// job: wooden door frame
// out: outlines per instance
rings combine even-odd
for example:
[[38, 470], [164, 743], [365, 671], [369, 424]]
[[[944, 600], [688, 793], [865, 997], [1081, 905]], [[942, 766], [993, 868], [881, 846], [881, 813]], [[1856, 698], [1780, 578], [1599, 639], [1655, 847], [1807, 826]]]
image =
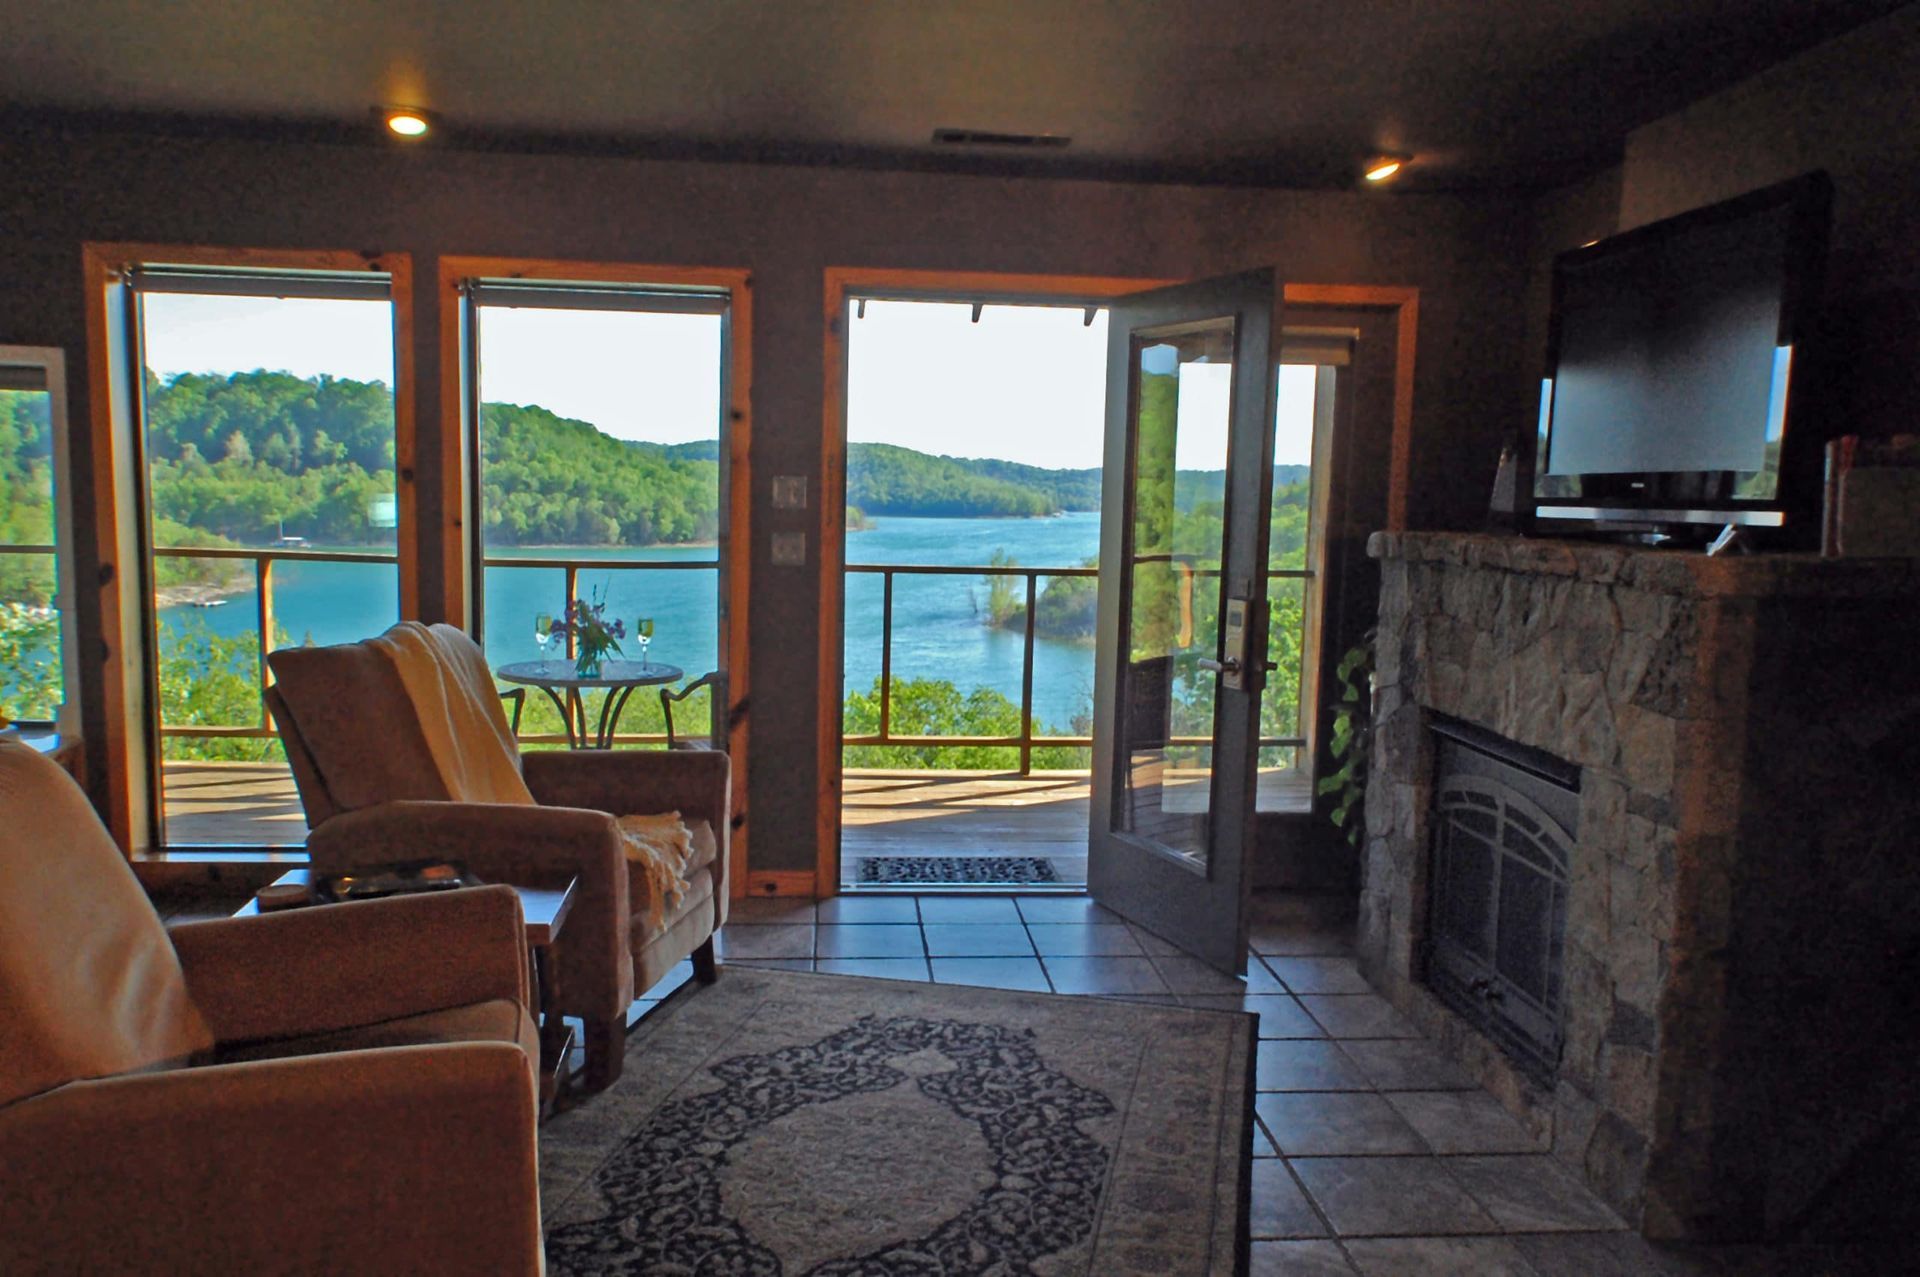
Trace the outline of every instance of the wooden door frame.
[[1406, 286], [1310, 284], [1287, 283], [1284, 288], [1284, 304], [1289, 307], [1373, 310], [1392, 312], [1395, 324], [1394, 381], [1391, 445], [1386, 504], [1387, 530], [1397, 532], [1406, 530], [1412, 448], [1411, 437], [1419, 303], [1419, 288]]
[[725, 663], [728, 704], [717, 709], [727, 731], [732, 770], [728, 879], [730, 897], [745, 895], [748, 863], [749, 667], [752, 478], [751, 471], [751, 403], [752, 273], [748, 269], [487, 256], [442, 256], [438, 262], [437, 297], [440, 365], [441, 525], [437, 530], [444, 564], [442, 616], [472, 632], [472, 575], [477, 571], [467, 517], [474, 491], [469, 433], [471, 411], [477, 407], [477, 387], [469, 386], [463, 289], [471, 280], [511, 280], [725, 290], [730, 300], [727, 327], [727, 519]]
[[[89, 449], [85, 464], [93, 506], [91, 525], [98, 562], [99, 644], [91, 649], [104, 652], [98, 689], [105, 724], [99, 792], [105, 799], [106, 825], [125, 855], [136, 858], [161, 854], [148, 843], [155, 833], [163, 791], [157, 745], [158, 710], [145, 687], [153, 659], [153, 625], [140, 592], [146, 569], [116, 567], [125, 550], [148, 555], [150, 530], [139, 525], [140, 504], [124, 511], [118, 498], [123, 480], [145, 485], [148, 477], [126, 469], [143, 453], [142, 442], [128, 433], [140, 423], [138, 410], [115, 412], [115, 394], [126, 369], [115, 366], [131, 356], [125, 334], [111, 331], [109, 290], [128, 286], [127, 271], [146, 264], [227, 268], [386, 273], [393, 316], [396, 540], [400, 616], [420, 616], [419, 528], [415, 465], [417, 440], [414, 391], [412, 257], [404, 252], [279, 248], [245, 248], [134, 242], [86, 242], [81, 252], [89, 395]], [[154, 764], [134, 767], [136, 750]]]
[[[818, 683], [816, 701], [818, 774], [816, 790], [815, 869], [811, 872], [771, 872], [755, 875], [755, 894], [833, 896], [839, 892], [843, 771], [841, 761], [843, 679], [846, 453], [845, 409], [846, 337], [841, 324], [849, 297], [865, 294], [936, 300], [999, 295], [1045, 303], [1096, 302], [1177, 282], [1165, 279], [843, 267], [829, 267], [824, 273], [823, 320], [825, 366], [817, 532], [819, 611]], [[1388, 310], [1396, 316], [1395, 385], [1387, 506], [1389, 531], [1405, 530], [1406, 522], [1419, 290], [1406, 286], [1287, 283], [1282, 291], [1286, 305]]]
[[878, 268], [828, 267], [824, 273], [825, 374], [822, 427], [822, 459], [818, 479], [819, 662], [817, 696], [816, 857], [813, 872], [760, 875], [757, 894], [832, 896], [839, 892], [842, 787], [842, 754], [846, 457], [845, 385], [847, 344], [842, 321], [848, 299], [859, 296], [922, 301], [1018, 300], [1047, 305], [1104, 304], [1111, 298], [1164, 285], [1159, 279]]

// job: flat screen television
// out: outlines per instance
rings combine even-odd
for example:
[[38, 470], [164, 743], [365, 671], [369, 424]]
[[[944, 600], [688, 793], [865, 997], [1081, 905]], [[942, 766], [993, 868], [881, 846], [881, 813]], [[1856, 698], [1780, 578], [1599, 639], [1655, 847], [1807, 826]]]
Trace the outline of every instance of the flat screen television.
[[1817, 172], [1561, 254], [1555, 261], [1551, 326], [1532, 473], [1533, 513], [1537, 529], [1672, 532], [1730, 524], [1782, 527], [1794, 521], [1818, 488], [1818, 475], [1806, 476], [1788, 444], [1796, 341], [1818, 293], [1831, 201], [1831, 183]]

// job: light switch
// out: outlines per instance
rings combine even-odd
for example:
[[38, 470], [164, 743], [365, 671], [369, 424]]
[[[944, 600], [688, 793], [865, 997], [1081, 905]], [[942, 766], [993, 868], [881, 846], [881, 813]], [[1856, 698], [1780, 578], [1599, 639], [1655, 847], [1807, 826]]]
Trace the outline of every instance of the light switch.
[[772, 537], [771, 548], [772, 563], [777, 566], [804, 566], [807, 559], [807, 535], [803, 532], [775, 532]]
[[775, 475], [772, 480], [772, 504], [774, 509], [805, 509], [807, 505], [807, 475]]

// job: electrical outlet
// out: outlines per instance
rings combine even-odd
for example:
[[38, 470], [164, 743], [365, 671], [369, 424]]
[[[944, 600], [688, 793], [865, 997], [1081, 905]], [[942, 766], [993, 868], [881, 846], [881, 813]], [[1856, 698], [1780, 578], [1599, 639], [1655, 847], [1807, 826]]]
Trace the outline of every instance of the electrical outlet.
[[807, 534], [803, 532], [775, 532], [772, 537], [771, 548], [771, 561], [776, 566], [805, 566], [807, 559]]
[[772, 480], [772, 504], [774, 509], [806, 509], [808, 502], [807, 493], [808, 483], [806, 475], [775, 475]]

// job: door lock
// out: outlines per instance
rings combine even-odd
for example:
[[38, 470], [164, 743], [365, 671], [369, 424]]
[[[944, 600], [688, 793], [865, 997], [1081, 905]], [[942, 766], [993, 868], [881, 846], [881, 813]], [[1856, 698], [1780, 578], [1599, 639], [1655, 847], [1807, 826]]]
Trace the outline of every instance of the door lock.
[[1251, 607], [1248, 600], [1240, 598], [1228, 598], [1225, 602], [1225, 612], [1221, 647], [1222, 657], [1217, 660], [1202, 658], [1199, 662], [1200, 667], [1219, 674], [1221, 688], [1239, 691], [1247, 687], [1245, 660], [1249, 635], [1251, 630]]

